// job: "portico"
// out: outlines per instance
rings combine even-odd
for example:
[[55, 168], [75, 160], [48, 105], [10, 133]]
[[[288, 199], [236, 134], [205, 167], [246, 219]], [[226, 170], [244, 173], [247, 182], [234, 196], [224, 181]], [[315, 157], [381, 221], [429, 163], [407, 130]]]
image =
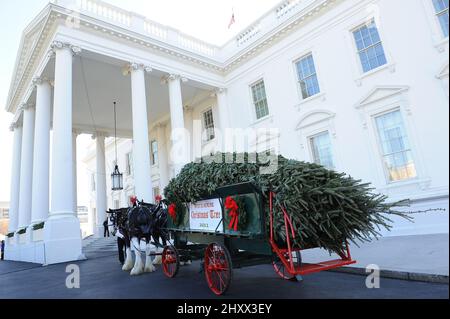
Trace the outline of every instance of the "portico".
[[[219, 78], [202, 70], [195, 76], [191, 64], [159, 67], [163, 59], [153, 52], [140, 50], [139, 55], [132, 44], [121, 44], [119, 49], [105, 37], [101, 37], [90, 28], [69, 28], [61, 17], [51, 15], [53, 6], [49, 5], [50, 15], [57, 30], [46, 35], [51, 42], [37, 54], [36, 67], [29, 82], [23, 84], [27, 89], [11, 95], [9, 110], [16, 114], [10, 129], [14, 132], [14, 139], [9, 236], [7, 242], [6, 259], [51, 264], [82, 259], [80, 224], [77, 217], [77, 204], [76, 139], [81, 134], [91, 134], [96, 146], [96, 208], [95, 235], [103, 236], [103, 224], [108, 210], [106, 180], [110, 175], [105, 162], [105, 139], [114, 136], [113, 102], [117, 102], [117, 137], [133, 139], [133, 162], [135, 195], [141, 200], [153, 202], [154, 196], [151, 184], [152, 168], [150, 161], [150, 134], [155, 135], [160, 144], [158, 173], [163, 187], [191, 158], [191, 132], [186, 132], [184, 109], [205, 105], [226, 107], [220, 94], [220, 104], [212, 93], [221, 86], [214, 84]], [[166, 127], [172, 134], [165, 134]]]

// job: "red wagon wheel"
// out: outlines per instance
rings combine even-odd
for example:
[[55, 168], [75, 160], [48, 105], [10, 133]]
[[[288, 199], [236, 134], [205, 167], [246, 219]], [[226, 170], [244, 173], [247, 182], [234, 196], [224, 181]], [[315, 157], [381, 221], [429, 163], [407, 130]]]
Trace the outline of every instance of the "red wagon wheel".
[[176, 248], [171, 246], [166, 246], [163, 251], [162, 256], [162, 265], [163, 271], [166, 276], [170, 278], [174, 278], [177, 274], [180, 266], [179, 260], [179, 256], [178, 252]]
[[205, 272], [206, 280], [210, 289], [217, 295], [222, 295], [226, 292], [230, 285], [232, 278], [232, 263], [230, 255], [226, 247], [216, 243], [212, 243], [205, 249], [204, 268]]
[[[276, 273], [283, 279], [288, 280], [292, 280], [296, 277], [295, 276], [289, 273], [284, 265], [278, 256], [275, 255], [272, 264]], [[294, 251], [292, 252], [292, 256], [293, 262], [295, 267], [299, 267], [301, 264], [301, 255], [299, 251]], [[289, 258], [288, 253], [285, 253], [284, 255], [287, 261], [290, 262]]]

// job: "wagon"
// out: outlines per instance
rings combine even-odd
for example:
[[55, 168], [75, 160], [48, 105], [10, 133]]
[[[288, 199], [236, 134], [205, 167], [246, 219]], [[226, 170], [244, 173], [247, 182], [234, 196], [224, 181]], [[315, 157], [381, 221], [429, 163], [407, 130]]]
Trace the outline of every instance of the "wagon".
[[[264, 198], [261, 190], [251, 183], [242, 183], [218, 188], [213, 196], [201, 200], [195, 203], [185, 204], [185, 212], [176, 224], [169, 217], [167, 228], [172, 244], [167, 245], [162, 252], [162, 266], [164, 274], [171, 279], [177, 275], [181, 264], [194, 260], [201, 260], [203, 269], [208, 287], [217, 295], [222, 295], [227, 291], [231, 283], [234, 268], [265, 264], [271, 264], [278, 275], [283, 279], [296, 281], [300, 276], [356, 263], [352, 260], [347, 242], [343, 245], [344, 249], [339, 253], [340, 259], [311, 264], [302, 263], [300, 251], [316, 247], [299, 247], [295, 244], [295, 233], [288, 214], [285, 208], [280, 205], [278, 212], [284, 224], [278, 226], [274, 217], [275, 193], [269, 192], [269, 221], [264, 210]], [[237, 198], [245, 204], [246, 220], [245, 226], [240, 229], [231, 226], [227, 219], [227, 211], [225, 207], [225, 200], [230, 197]], [[286, 240], [281, 244], [274, 239], [274, 232], [277, 227], [285, 227]]]

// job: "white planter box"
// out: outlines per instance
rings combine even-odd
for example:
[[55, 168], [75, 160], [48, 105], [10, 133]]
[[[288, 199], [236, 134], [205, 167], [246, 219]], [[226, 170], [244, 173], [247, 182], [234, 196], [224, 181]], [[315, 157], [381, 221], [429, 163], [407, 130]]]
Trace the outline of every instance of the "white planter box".
[[12, 236], [14, 237], [7, 238], [7, 244], [10, 245], [15, 245], [16, 243], [16, 236]]
[[16, 235], [18, 236], [18, 243], [21, 244], [25, 244], [26, 242], [26, 233], [24, 234], [20, 234]]
[[37, 230], [33, 230], [32, 235], [32, 241], [35, 242], [39, 241], [43, 241], [44, 233], [43, 234], [43, 229], [39, 229]]

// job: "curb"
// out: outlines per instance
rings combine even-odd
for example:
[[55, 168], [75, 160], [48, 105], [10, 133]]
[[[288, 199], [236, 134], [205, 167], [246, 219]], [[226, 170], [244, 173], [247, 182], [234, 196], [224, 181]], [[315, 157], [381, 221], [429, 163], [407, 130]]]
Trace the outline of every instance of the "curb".
[[[400, 271], [384, 270], [380, 270], [380, 276], [384, 278], [399, 279], [401, 280], [416, 281], [432, 283], [449, 284], [449, 276], [443, 275], [432, 274], [409, 272]], [[352, 267], [340, 267], [342, 268], [332, 269], [327, 271], [333, 272], [337, 272], [368, 276], [367, 275], [366, 268]]]

